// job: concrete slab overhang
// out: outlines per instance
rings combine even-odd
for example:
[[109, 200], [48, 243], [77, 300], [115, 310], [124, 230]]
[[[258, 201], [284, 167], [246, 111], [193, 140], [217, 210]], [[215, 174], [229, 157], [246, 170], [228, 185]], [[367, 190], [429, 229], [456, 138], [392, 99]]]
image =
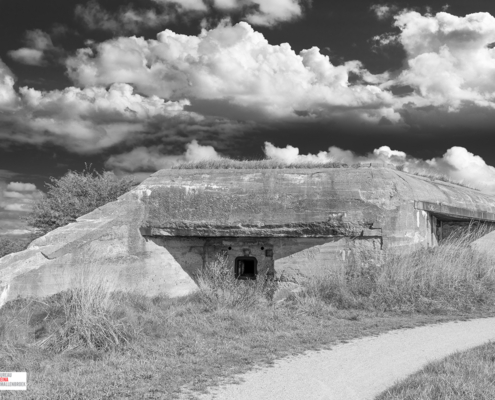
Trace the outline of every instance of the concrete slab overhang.
[[190, 223], [181, 227], [177, 226], [163, 227], [141, 227], [140, 231], [143, 236], [155, 236], [196, 237], [305, 237], [309, 238], [338, 237], [382, 237], [382, 228], [365, 227], [349, 224], [334, 225], [327, 222], [320, 223], [297, 223], [277, 226], [263, 225], [216, 226]]
[[477, 220], [482, 221], [495, 222], [495, 213], [493, 213], [481, 210], [475, 210], [453, 206], [445, 204], [422, 201], [415, 201], [414, 205], [416, 209], [432, 213], [441, 219], [443, 218], [451, 220]]

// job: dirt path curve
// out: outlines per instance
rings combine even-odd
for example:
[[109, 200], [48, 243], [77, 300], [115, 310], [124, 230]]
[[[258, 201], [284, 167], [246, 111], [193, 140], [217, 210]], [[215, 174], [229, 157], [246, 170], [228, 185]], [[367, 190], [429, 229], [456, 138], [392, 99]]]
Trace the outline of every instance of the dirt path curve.
[[277, 361], [274, 366], [261, 368], [238, 376], [244, 381], [239, 384], [231, 384], [215, 389], [208, 395], [198, 395], [197, 399], [236, 400], [370, 400], [397, 381], [402, 379], [424, 367], [429, 362], [443, 358], [456, 351], [462, 351], [495, 340], [495, 317], [459, 322], [452, 322], [409, 329], [395, 330], [379, 336], [361, 338], [345, 344], [339, 344], [328, 350], [308, 352], [299, 356], [285, 358]]

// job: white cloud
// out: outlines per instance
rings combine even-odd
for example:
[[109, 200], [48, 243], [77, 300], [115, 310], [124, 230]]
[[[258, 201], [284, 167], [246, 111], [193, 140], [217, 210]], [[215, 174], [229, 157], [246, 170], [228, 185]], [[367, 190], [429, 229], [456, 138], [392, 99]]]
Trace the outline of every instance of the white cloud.
[[213, 3], [216, 8], [223, 10], [231, 10], [239, 7], [239, 0], [213, 0]]
[[212, 146], [203, 146], [199, 144], [196, 140], [192, 140], [186, 147], [186, 151], [184, 155], [184, 160], [190, 162], [199, 161], [214, 160], [218, 160], [222, 158], [216, 151]]
[[185, 153], [181, 155], [170, 155], [164, 154], [164, 148], [159, 146], [145, 147], [139, 147], [134, 149], [129, 152], [111, 156], [105, 163], [106, 167], [121, 172], [152, 171], [156, 171], [164, 168], [168, 168], [180, 162], [187, 162], [211, 160], [218, 160], [222, 158], [212, 146], [201, 145], [195, 140], [187, 144]]
[[57, 58], [62, 56], [63, 51], [60, 47], [55, 47], [49, 34], [40, 30], [34, 30], [30, 31], [26, 31], [25, 40], [26, 47], [15, 50], [9, 51], [8, 54], [11, 58], [20, 63], [37, 66], [44, 66], [49, 64], [48, 58]]
[[129, 6], [123, 7], [116, 13], [111, 13], [100, 6], [97, 2], [93, 0], [84, 5], [80, 4], [76, 6], [75, 11], [76, 18], [83, 22], [88, 29], [95, 30], [105, 30], [117, 33], [123, 33], [127, 32], [136, 33], [145, 28], [155, 28], [166, 24], [175, 20], [175, 14], [170, 10], [167, 12], [158, 12], [153, 9], [141, 10], [137, 10]]
[[[326, 151], [321, 151], [315, 154], [300, 154], [299, 148], [288, 145], [284, 147], [277, 147], [266, 141], [264, 151], [267, 159], [289, 164], [300, 162], [338, 162], [350, 165], [362, 162], [380, 162], [387, 163], [402, 167], [404, 171], [414, 173], [414, 172], [445, 176], [456, 182], [460, 182], [488, 193], [495, 193], [495, 168], [486, 164], [482, 158], [471, 153], [463, 147], [453, 147], [447, 150], [443, 156], [426, 160], [413, 157], [402, 151], [392, 149], [388, 146], [382, 146], [365, 155], [359, 155], [351, 151], [332, 146]], [[202, 146], [194, 140], [187, 145], [186, 153], [179, 155], [170, 155], [164, 154], [164, 149], [157, 146], [146, 148], [142, 147], [134, 149], [130, 152], [110, 157], [106, 163], [107, 167], [121, 172], [154, 171], [174, 165], [180, 162], [188, 161], [217, 160], [222, 158], [212, 146]]]
[[0, 211], [21, 212], [28, 212], [32, 210], [32, 206], [36, 199], [37, 199], [42, 195], [35, 185], [31, 183], [12, 182], [8, 183], [0, 180]]
[[328, 149], [328, 151], [321, 151], [316, 154], [299, 154], [299, 149], [289, 145], [284, 148], [279, 148], [268, 142], [265, 142], [265, 147], [264, 151], [267, 159], [285, 163], [308, 162], [336, 162], [352, 164], [360, 161], [364, 161], [368, 158], [357, 156], [351, 151], [341, 149], [333, 146]]
[[129, 152], [111, 156], [105, 163], [105, 167], [115, 170], [128, 172], [145, 171], [156, 171], [165, 168], [167, 168], [177, 163], [181, 158], [181, 156], [165, 155], [162, 152], [161, 148], [158, 146], [147, 147], [142, 146], [135, 148]]
[[495, 168], [486, 164], [482, 158], [471, 153], [463, 147], [451, 147], [443, 156], [427, 160], [419, 159], [397, 150], [393, 150], [388, 146], [383, 146], [364, 156], [358, 155], [351, 151], [332, 146], [326, 151], [321, 151], [316, 154], [299, 154], [299, 149], [289, 145], [284, 148], [279, 148], [266, 141], [265, 146], [265, 153], [267, 158], [281, 162], [289, 163], [302, 162], [342, 162], [350, 165], [361, 162], [382, 162], [400, 166], [407, 172], [415, 172], [442, 175], [456, 181], [495, 195]]
[[433, 106], [443, 107], [451, 112], [460, 110], [465, 104], [474, 104], [479, 107], [495, 108], [495, 50], [487, 46], [495, 41], [495, 18], [488, 13], [476, 13], [460, 17], [444, 12], [433, 15], [422, 15], [415, 11], [402, 12], [396, 18], [395, 25], [400, 28], [399, 40], [407, 53], [407, 66], [396, 80], [389, 82], [383, 86], [389, 86], [393, 84], [408, 85], [415, 88], [415, 93], [404, 98], [398, 105], [409, 103], [417, 107]]
[[495, 194], [495, 168], [489, 165], [479, 156], [477, 156], [462, 147], [455, 146], [449, 149], [442, 158], [433, 159], [427, 161], [431, 168], [447, 175], [453, 179], [467, 184], [480, 189], [489, 193]]
[[302, 15], [302, 10], [298, 0], [251, 0], [251, 2], [259, 7], [258, 10], [247, 15], [246, 19], [252, 24], [256, 25], [271, 26], [283, 21], [289, 21], [299, 17]]
[[24, 229], [11, 229], [3, 232], [0, 232], [4, 235], [26, 235], [32, 233], [30, 230]]
[[385, 33], [383, 34], [374, 36], [371, 41], [373, 44], [371, 49], [375, 50], [380, 47], [391, 46], [400, 44], [399, 37], [399, 35], [394, 33]]
[[267, 158], [277, 161], [287, 163], [292, 163], [298, 160], [299, 156], [299, 149], [292, 146], [288, 145], [284, 148], [278, 148], [269, 142], [265, 142], [265, 147], [264, 151]]
[[34, 184], [28, 183], [14, 182], [10, 182], [7, 186], [7, 190], [18, 191], [32, 191], [36, 190], [36, 186]]
[[15, 104], [17, 100], [17, 95], [14, 89], [14, 84], [15, 80], [13, 75], [9, 68], [0, 60], [0, 110], [4, 109], [8, 109], [12, 108]]
[[208, 9], [206, 5], [203, 1], [204, 0], [153, 0], [157, 3], [166, 4], [177, 4], [182, 10], [187, 11], [202, 11], [206, 12]]
[[72, 151], [81, 152], [94, 152], [127, 140], [135, 140], [137, 135], [170, 128], [173, 133], [174, 126], [184, 122], [196, 123], [202, 120], [202, 116], [184, 111], [184, 107], [190, 103], [186, 100], [175, 102], [164, 100], [155, 96], [145, 97], [135, 93], [132, 87], [126, 84], [114, 84], [107, 89], [99, 87], [81, 89], [70, 87], [60, 91], [56, 90], [45, 92], [25, 87], [19, 89], [18, 107], [15, 112], [7, 116], [11, 124], [18, 128], [15, 134], [8, 130], [0, 131], [0, 138], [34, 144], [49, 141], [62, 145]]
[[19, 174], [4, 170], [0, 170], [0, 235], [22, 235], [31, 233], [28, 227], [25, 219], [26, 213], [31, 211], [34, 202], [42, 196], [42, 192], [38, 190], [34, 184], [30, 183], [23, 183], [14, 181], [8, 182], [14, 177]]
[[21, 204], [16, 203], [12, 204], [8, 204], [4, 206], [4, 210], [9, 211], [27, 212], [31, 211], [31, 207], [28, 206], [30, 205], [25, 204]]
[[232, 13], [240, 15], [252, 24], [271, 27], [279, 23], [293, 20], [302, 16], [303, 10], [300, 3], [304, 1], [308, 6], [312, 3], [307, 0], [153, 0], [156, 7], [145, 9], [136, 9], [129, 5], [121, 7], [117, 12], [111, 12], [101, 7], [97, 0], [92, 0], [87, 3], [77, 5], [75, 9], [75, 16], [89, 29], [107, 30], [116, 33], [122, 33], [127, 32], [136, 33], [145, 28], [152, 28], [163, 27], [176, 20], [179, 15], [189, 18], [194, 17], [202, 17], [209, 21], [210, 16], [221, 12], [224, 16]]
[[295, 117], [298, 112], [304, 112], [311, 118], [331, 116], [341, 117], [347, 107], [355, 120], [378, 122], [383, 116], [395, 122], [401, 118], [391, 107], [393, 100], [392, 94], [369, 83], [349, 83], [349, 74], [355, 74], [363, 79], [378, 82], [384, 78], [371, 75], [355, 60], [336, 67], [315, 47], [296, 54], [288, 44], [270, 45], [261, 33], [255, 31], [246, 23], [242, 22], [233, 26], [226, 22], [209, 31], [204, 30], [199, 36], [180, 35], [168, 30], [159, 33], [156, 40], [146, 40], [137, 37], [115, 39], [101, 43], [95, 49], [85, 48], [67, 61], [69, 76], [80, 86], [108, 85], [115, 82], [124, 82], [134, 85], [139, 91], [148, 95], [157, 95], [164, 98], [222, 100], [230, 104], [248, 109], [269, 117]]
[[370, 10], [374, 12], [376, 16], [379, 20], [385, 20], [391, 17], [398, 11], [398, 7], [394, 5], [384, 4], [375, 4], [370, 7]]

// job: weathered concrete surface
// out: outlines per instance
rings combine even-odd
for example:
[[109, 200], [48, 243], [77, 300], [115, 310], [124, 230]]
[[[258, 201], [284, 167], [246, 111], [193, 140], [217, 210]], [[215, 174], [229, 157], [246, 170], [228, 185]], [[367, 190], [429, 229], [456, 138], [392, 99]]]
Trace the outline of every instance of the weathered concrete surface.
[[415, 201], [430, 202], [468, 210], [491, 213], [495, 212], [495, 198], [477, 191], [444, 182], [436, 182], [387, 168], [338, 168], [334, 169], [231, 170], [161, 170], [147, 180], [148, 186], [156, 185], [149, 195], [146, 220], [141, 230], [144, 235], [175, 236], [308, 237], [351, 236], [384, 236], [384, 247], [409, 246], [414, 243], [419, 246], [436, 244], [431, 235], [431, 219], [426, 211], [415, 209]]
[[76, 285], [81, 273], [86, 272], [103, 277], [110, 282], [115, 290], [137, 291], [144, 294], [155, 295], [165, 293], [171, 296], [185, 295], [195, 289], [195, 283], [166, 249], [142, 237], [138, 230], [144, 215], [145, 205], [142, 201], [141, 187], [123, 196], [117, 201], [106, 205], [66, 226], [55, 230], [31, 243], [27, 250], [0, 258], [0, 306], [6, 302], [19, 296], [47, 296]]
[[[421, 247], [437, 243], [432, 232], [434, 221], [426, 211], [415, 208], [415, 200], [495, 214], [495, 198], [479, 192], [443, 182], [434, 182], [388, 168], [339, 168], [335, 169], [212, 170], [161, 170], [121, 198], [33, 242], [26, 251], [0, 258], [0, 304], [21, 295], [46, 296], [71, 287], [78, 271], [91, 269], [113, 281], [116, 289], [136, 291], [152, 295], [160, 293], [176, 296], [188, 293], [196, 287], [191, 275], [230, 240], [232, 249], [229, 255], [233, 258], [242, 254], [243, 248], [251, 245], [263, 269], [273, 264], [278, 273], [301, 274], [311, 266], [319, 264], [326, 268], [343, 261], [358, 250], [373, 251]], [[260, 242], [273, 249], [272, 261], [263, 255]]]

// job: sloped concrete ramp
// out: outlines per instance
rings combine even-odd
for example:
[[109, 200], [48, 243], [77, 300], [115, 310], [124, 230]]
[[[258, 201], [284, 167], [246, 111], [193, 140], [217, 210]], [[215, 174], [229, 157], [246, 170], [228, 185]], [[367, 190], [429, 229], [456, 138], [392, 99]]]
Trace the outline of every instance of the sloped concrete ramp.
[[464, 351], [491, 341], [495, 341], [495, 317], [461, 322], [452, 322], [409, 329], [396, 330], [376, 337], [368, 337], [337, 345], [329, 350], [308, 352], [303, 355], [285, 358], [276, 362], [274, 366], [259, 369], [237, 376], [244, 381], [239, 384], [231, 384], [212, 390], [208, 395], [198, 395], [197, 399], [236, 400], [254, 400], [370, 400], [392, 385], [419, 370], [429, 363], [443, 358], [457, 351]]

